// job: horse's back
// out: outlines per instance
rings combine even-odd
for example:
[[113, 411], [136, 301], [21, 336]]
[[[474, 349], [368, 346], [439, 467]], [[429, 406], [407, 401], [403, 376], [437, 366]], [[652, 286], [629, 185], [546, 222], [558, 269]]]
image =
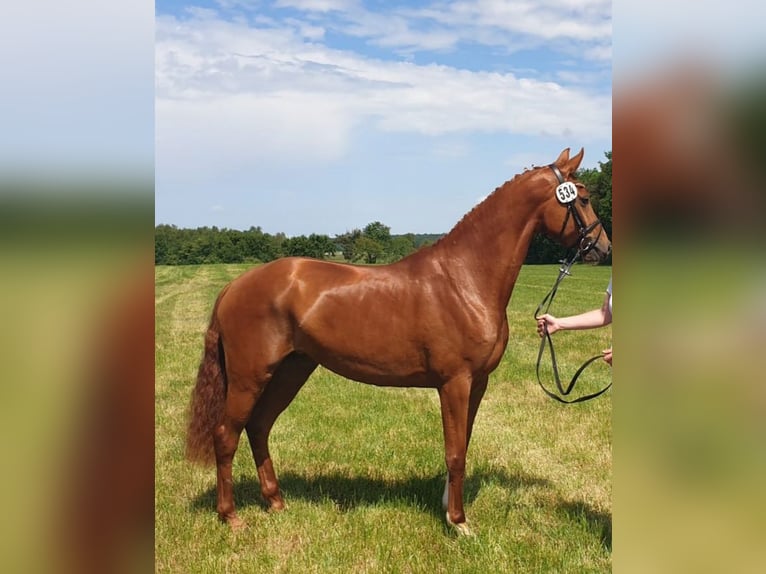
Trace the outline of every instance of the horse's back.
[[384, 384], [397, 384], [397, 380], [425, 371], [422, 336], [419, 332], [420, 326], [429, 322], [418, 321], [418, 315], [425, 309], [421, 295], [427, 295], [412, 284], [412, 276], [405, 263], [383, 266], [356, 266], [303, 258], [283, 258], [250, 270], [231, 283], [219, 307], [219, 318], [224, 330], [224, 339], [262, 352], [264, 345], [278, 347], [281, 352], [299, 351], [349, 378], [377, 382], [381, 372], [390, 373]]
[[307, 313], [316, 308], [319, 302], [329, 300], [339, 293], [346, 293], [364, 281], [369, 272], [368, 268], [299, 257], [289, 257], [275, 260], [249, 270], [231, 282], [222, 294], [217, 312], [219, 320], [224, 328], [236, 325], [247, 326], [252, 329], [255, 325], [267, 322], [297, 325], [302, 323]]
[[288, 257], [278, 259], [251, 269], [233, 281], [230, 286], [231, 297], [243, 297], [250, 300], [256, 299], [275, 304], [277, 299], [286, 303], [294, 297], [312, 297], [325, 290], [357, 281], [363, 269], [355, 266], [301, 257]]

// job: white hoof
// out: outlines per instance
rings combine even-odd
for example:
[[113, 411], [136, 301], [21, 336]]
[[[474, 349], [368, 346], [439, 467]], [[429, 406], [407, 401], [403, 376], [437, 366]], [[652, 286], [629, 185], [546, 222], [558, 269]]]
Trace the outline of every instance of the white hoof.
[[455, 529], [456, 533], [460, 536], [470, 537], [474, 536], [474, 533], [468, 525], [467, 522], [457, 523], [452, 522], [447, 512], [446, 519], [448, 524]]

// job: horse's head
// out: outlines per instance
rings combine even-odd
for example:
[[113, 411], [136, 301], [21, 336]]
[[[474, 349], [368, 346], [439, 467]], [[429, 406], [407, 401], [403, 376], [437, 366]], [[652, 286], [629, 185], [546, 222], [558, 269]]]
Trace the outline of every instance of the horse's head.
[[569, 158], [569, 147], [559, 155], [554, 163], [540, 169], [546, 196], [543, 201], [541, 223], [541, 231], [567, 248], [577, 246], [584, 261], [596, 263], [604, 261], [611, 251], [611, 243], [592, 207], [588, 191], [585, 186], [573, 177], [580, 164], [584, 154], [583, 148], [573, 157]]

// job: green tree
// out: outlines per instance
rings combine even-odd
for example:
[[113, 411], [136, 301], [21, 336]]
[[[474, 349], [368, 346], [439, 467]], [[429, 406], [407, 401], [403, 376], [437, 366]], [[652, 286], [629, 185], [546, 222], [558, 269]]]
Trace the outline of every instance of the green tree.
[[355, 243], [355, 248], [357, 257], [363, 257], [365, 262], [369, 264], [375, 264], [385, 253], [384, 247], [382, 244], [366, 235], [362, 235]]
[[365, 262], [371, 264], [382, 262], [385, 260], [391, 260], [390, 248], [392, 239], [391, 240], [390, 228], [379, 221], [374, 221], [365, 226], [362, 232], [362, 237], [357, 240], [356, 245], [357, 252], [364, 257]]
[[586, 169], [578, 171], [577, 176], [589, 190], [594, 210], [601, 221], [607, 234], [611, 237], [612, 227], [612, 151], [605, 152], [606, 162], [599, 162], [599, 168]]
[[155, 227], [155, 265], [170, 265], [177, 264], [177, 255], [176, 253], [178, 230], [175, 226], [165, 225], [160, 225]]
[[326, 235], [312, 234], [307, 237], [303, 235], [284, 239], [282, 243], [282, 251], [284, 255], [291, 256], [295, 256], [310, 257], [319, 259], [323, 259], [329, 254], [334, 253], [335, 247], [335, 243]]
[[282, 253], [286, 256], [308, 256], [310, 251], [310, 243], [307, 237], [303, 235], [286, 238], [282, 244]]
[[375, 221], [370, 223], [363, 229], [362, 234], [367, 237], [377, 242], [385, 248], [390, 244], [391, 240], [390, 228], [379, 221]]
[[598, 186], [600, 197], [597, 213], [604, 226], [604, 227], [610, 238], [612, 233], [612, 151], [606, 152], [607, 161], [599, 164], [601, 168], [601, 178], [599, 179]]
[[335, 242], [340, 248], [345, 260], [351, 262], [358, 259], [357, 248], [356, 244], [358, 239], [362, 236], [362, 231], [358, 229], [354, 229], [341, 235], [336, 235]]
[[399, 260], [411, 254], [416, 250], [415, 243], [415, 237], [412, 233], [404, 235], [399, 235], [392, 238], [389, 247], [388, 256], [388, 260], [392, 262]]
[[212, 236], [212, 251], [207, 262], [212, 263], [235, 263], [240, 261], [239, 255], [231, 235], [226, 229]]
[[322, 234], [312, 234], [308, 237], [310, 248], [310, 256], [313, 257], [323, 259], [329, 255], [333, 255], [336, 248], [335, 243], [331, 240], [329, 236]]
[[260, 227], [252, 227], [243, 233], [240, 247], [244, 261], [256, 261], [265, 262], [273, 260], [277, 257], [277, 249], [272, 236], [268, 234], [263, 233]]

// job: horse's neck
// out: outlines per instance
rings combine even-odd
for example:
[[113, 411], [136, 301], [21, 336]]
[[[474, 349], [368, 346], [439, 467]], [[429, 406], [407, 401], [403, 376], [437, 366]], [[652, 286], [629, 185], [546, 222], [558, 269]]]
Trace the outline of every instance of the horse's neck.
[[507, 307], [513, 287], [526, 256], [537, 226], [535, 207], [520, 196], [521, 189], [499, 189], [471, 212], [446, 236], [437, 245], [438, 256], [448, 262], [447, 269], [460, 262], [457, 272], [470, 274], [481, 298], [503, 310]]

